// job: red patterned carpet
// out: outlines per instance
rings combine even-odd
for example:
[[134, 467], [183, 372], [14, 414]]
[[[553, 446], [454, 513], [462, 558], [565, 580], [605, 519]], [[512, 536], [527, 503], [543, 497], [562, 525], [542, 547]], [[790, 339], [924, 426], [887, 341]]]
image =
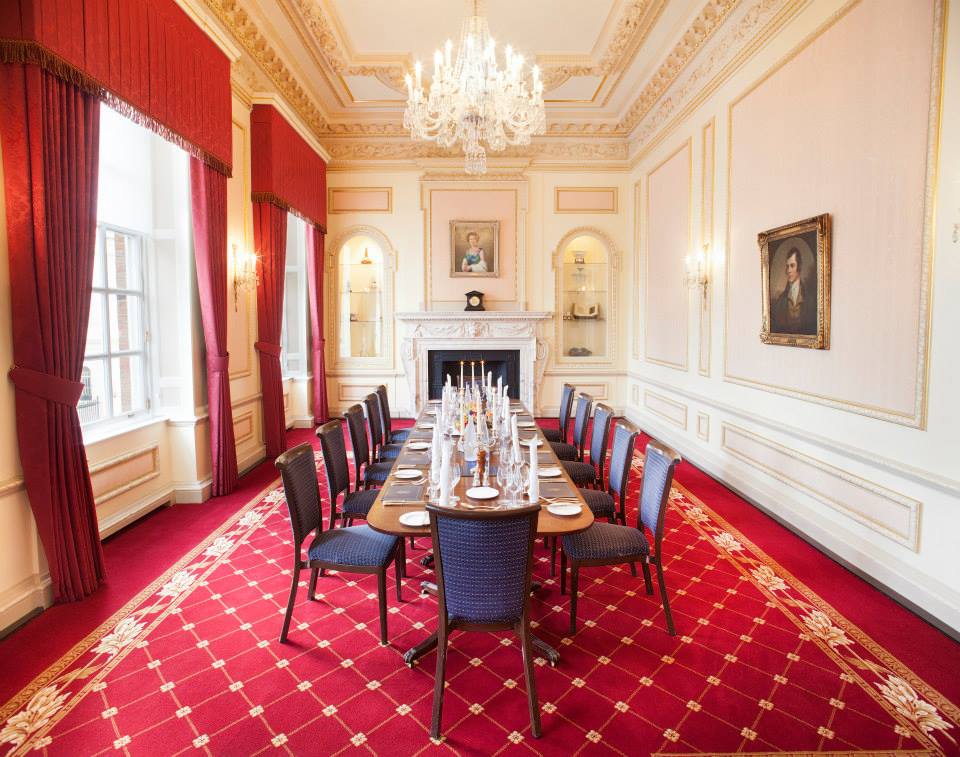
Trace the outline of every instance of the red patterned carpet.
[[[436, 602], [415, 592], [425, 571], [412, 551], [402, 604], [390, 599], [389, 647], [378, 646], [376, 586], [373, 576], [332, 575], [320, 580], [318, 602], [308, 602], [302, 589], [287, 646], [276, 641], [289, 586], [290, 534], [282, 491], [264, 466], [245, 480], [247, 504], [234, 508], [215, 531], [193, 513], [195, 547], [95, 628], [89, 606], [54, 608], [0, 644], [10, 699], [0, 711], [0, 745], [11, 754], [262, 754], [577, 754], [713, 753], [958, 754], [960, 647], [817, 552], [692, 467], [684, 465], [678, 478], [666, 534], [667, 582], [679, 635], [666, 635], [659, 597], [644, 594], [642, 580], [619, 568], [586, 569], [581, 577], [580, 631], [568, 639], [568, 600], [549, 577], [548, 554], [538, 547], [536, 571], [546, 584], [531, 603], [539, 634], [562, 651], [562, 662], [555, 670], [539, 659], [536, 671], [543, 717], [543, 739], [530, 738], [519, 651], [509, 634], [455, 634], [449, 656], [442, 742], [428, 738], [435, 655], [411, 671], [399, 656], [436, 624]], [[36, 647], [36, 660], [53, 663], [33, 681], [17, 680], [32, 664], [13, 657]], [[121, 540], [127, 559], [136, 563], [134, 528]], [[106, 599], [90, 600], [102, 611], [119, 596], [120, 578]]]

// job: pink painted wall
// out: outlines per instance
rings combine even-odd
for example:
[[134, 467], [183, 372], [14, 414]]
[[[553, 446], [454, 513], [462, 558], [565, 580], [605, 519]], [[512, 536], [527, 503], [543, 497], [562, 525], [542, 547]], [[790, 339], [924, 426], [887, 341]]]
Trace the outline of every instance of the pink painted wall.
[[687, 366], [688, 291], [684, 282], [684, 259], [691, 251], [691, 173], [691, 146], [689, 141], [648, 176], [647, 183], [646, 317], [645, 322], [645, 355], [647, 359], [683, 368]]
[[[465, 292], [475, 289], [484, 292], [486, 303], [501, 301], [510, 304], [518, 302], [517, 281], [517, 192], [513, 190], [447, 190], [437, 189], [430, 191], [428, 200], [431, 244], [430, 259], [430, 295], [432, 303], [453, 302], [463, 304]], [[450, 220], [499, 221], [499, 278], [450, 278]]]
[[[872, 0], [860, 3], [730, 109], [731, 138], [725, 375], [910, 415], [914, 408], [921, 292], [921, 268], [934, 12], [932, 0]], [[757, 232], [825, 212], [833, 214], [833, 263], [831, 347], [826, 351], [764, 345], [758, 340], [761, 322], [761, 280]]]

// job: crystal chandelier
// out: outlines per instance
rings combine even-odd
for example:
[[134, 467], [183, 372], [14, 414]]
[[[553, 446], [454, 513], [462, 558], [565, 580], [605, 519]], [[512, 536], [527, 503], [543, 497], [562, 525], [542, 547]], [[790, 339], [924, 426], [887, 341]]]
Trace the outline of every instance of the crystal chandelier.
[[461, 143], [465, 154], [466, 174], [479, 175], [486, 173], [486, 144], [492, 151], [501, 151], [508, 145], [529, 145], [532, 135], [544, 134], [546, 123], [543, 98], [543, 87], [538, 66], [533, 66], [530, 84], [525, 80], [524, 58], [506, 46], [503, 69], [498, 68], [494, 41], [490, 35], [481, 0], [467, 0], [468, 8], [461, 30], [460, 42], [454, 59], [451, 40], [447, 40], [443, 51], [437, 50], [434, 56], [434, 73], [426, 96], [422, 84], [422, 64], [417, 60], [414, 78], [406, 74], [408, 99], [404, 117], [404, 127], [410, 130], [412, 139], [436, 141], [442, 148]]

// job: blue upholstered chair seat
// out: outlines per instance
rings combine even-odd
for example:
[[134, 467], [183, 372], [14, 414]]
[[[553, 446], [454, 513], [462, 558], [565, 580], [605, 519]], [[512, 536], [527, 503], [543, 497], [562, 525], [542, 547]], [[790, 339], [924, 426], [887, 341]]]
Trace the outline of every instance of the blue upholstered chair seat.
[[383, 484], [389, 476], [393, 466], [393, 462], [384, 462], [380, 463], [374, 463], [368, 466], [364, 471], [363, 477], [366, 484]]
[[368, 489], [352, 492], [346, 494], [342, 503], [341, 510], [344, 515], [353, 516], [366, 516], [380, 491], [376, 489]]
[[555, 442], [559, 443], [562, 441], [561, 434], [559, 429], [541, 429], [544, 436], [548, 442]]
[[376, 566], [385, 565], [390, 559], [398, 537], [380, 533], [365, 525], [334, 529], [323, 532], [312, 542], [308, 551], [309, 559], [350, 566]]
[[411, 429], [403, 429], [399, 430], [395, 430], [391, 432], [389, 441], [392, 443], [396, 443], [401, 444], [406, 441], [410, 434]]
[[399, 455], [402, 449], [402, 444], [386, 444], [381, 447], [380, 456], [382, 460], [395, 460]]
[[576, 461], [577, 457], [577, 449], [575, 445], [567, 443], [554, 442], [550, 442], [552, 449], [561, 461]]
[[593, 465], [589, 463], [566, 460], [562, 460], [562, 464], [566, 471], [577, 486], [581, 487], [593, 484], [596, 480], [596, 471]]
[[591, 527], [580, 533], [563, 537], [563, 547], [568, 557], [575, 560], [614, 559], [650, 554], [649, 544], [644, 534], [637, 528], [596, 521]]
[[616, 512], [616, 504], [613, 496], [606, 492], [594, 489], [584, 489], [580, 488], [579, 493], [584, 499], [595, 518], [613, 518]]

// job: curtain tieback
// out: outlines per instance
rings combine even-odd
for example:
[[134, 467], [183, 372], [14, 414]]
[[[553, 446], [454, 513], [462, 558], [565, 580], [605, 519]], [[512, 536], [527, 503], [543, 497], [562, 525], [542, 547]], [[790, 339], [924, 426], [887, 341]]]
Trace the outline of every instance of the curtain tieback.
[[279, 358], [281, 354], [281, 346], [267, 342], [259, 341], [253, 346], [260, 352]]
[[14, 367], [9, 372], [9, 377], [13, 382], [16, 388], [51, 402], [72, 407], [77, 405], [84, 389], [84, 383], [67, 379], [51, 374], [20, 367]]
[[229, 352], [222, 355], [207, 356], [207, 368], [209, 373], [223, 373], [227, 371], [229, 359]]

